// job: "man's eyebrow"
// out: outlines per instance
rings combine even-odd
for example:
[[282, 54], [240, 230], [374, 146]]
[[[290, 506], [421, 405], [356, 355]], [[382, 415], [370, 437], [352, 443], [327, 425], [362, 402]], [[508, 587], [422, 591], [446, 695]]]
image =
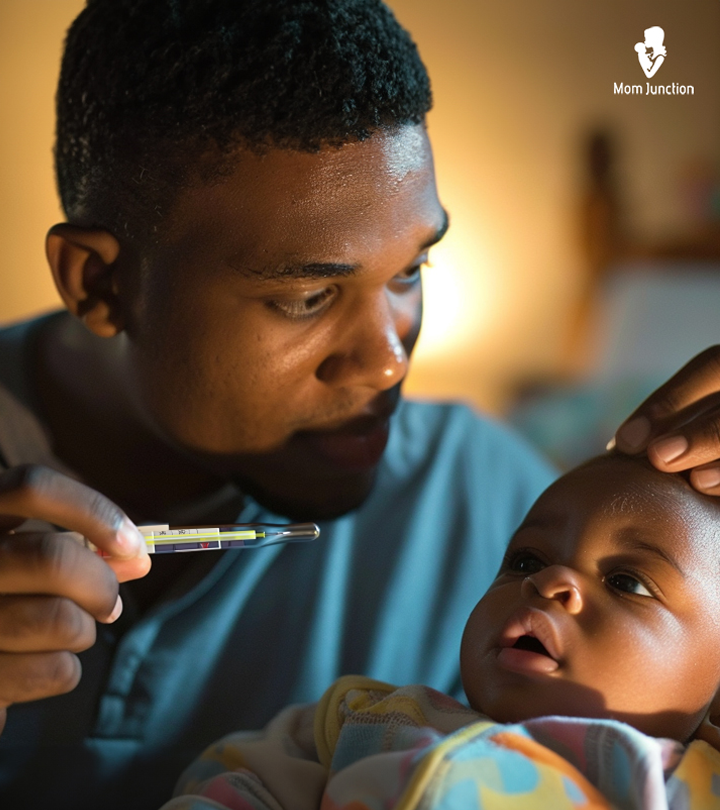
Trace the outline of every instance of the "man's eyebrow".
[[[360, 266], [356, 264], [330, 263], [287, 263], [272, 267], [256, 268], [243, 266], [239, 261], [234, 261], [232, 257], [227, 263], [234, 270], [249, 278], [260, 280], [317, 279], [352, 276], [358, 271]], [[426, 250], [440, 241], [446, 233], [449, 227], [449, 215], [443, 208], [443, 219], [439, 228], [424, 242], [419, 247], [419, 251]]]
[[685, 576], [685, 572], [675, 558], [663, 548], [653, 543], [641, 539], [633, 532], [622, 532], [619, 539], [622, 546], [631, 551], [639, 551], [648, 552], [654, 556], [658, 557], [669, 564], [683, 576]]
[[353, 276], [357, 271], [360, 265], [355, 265], [336, 263], [287, 263], [272, 267], [256, 268], [244, 266], [229, 260], [228, 264], [232, 269], [248, 278], [259, 280], [320, 279], [325, 278]]

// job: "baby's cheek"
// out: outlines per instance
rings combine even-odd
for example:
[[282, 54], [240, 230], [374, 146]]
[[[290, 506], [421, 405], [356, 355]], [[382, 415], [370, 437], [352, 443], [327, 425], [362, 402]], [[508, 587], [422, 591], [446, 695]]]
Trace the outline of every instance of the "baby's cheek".
[[463, 687], [473, 708], [480, 710], [479, 706], [473, 705], [482, 693], [482, 684], [483, 680], [482, 665], [483, 652], [487, 649], [487, 633], [490, 623], [484, 606], [481, 601], [474, 609], [465, 627], [461, 643], [460, 658], [460, 664]]
[[628, 627], [619, 630], [617, 644], [613, 644], [611, 637], [595, 659], [595, 665], [588, 668], [588, 677], [595, 678], [597, 687], [606, 695], [607, 706], [610, 710], [648, 712], [679, 710], [695, 712], [704, 701], [707, 690], [698, 666], [702, 658], [690, 654], [685, 631], [674, 620], [649, 628]]

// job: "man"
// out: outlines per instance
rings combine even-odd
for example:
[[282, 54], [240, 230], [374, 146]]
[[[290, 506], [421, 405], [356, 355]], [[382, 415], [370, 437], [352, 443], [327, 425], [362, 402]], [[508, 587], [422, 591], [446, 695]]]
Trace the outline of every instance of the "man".
[[[1, 802], [6, 807], [154, 807], [166, 799], [181, 768], [210, 741], [229, 729], [258, 727], [287, 702], [313, 700], [338, 675], [354, 671], [393, 682], [422, 682], [459, 695], [458, 635], [476, 597], [493, 578], [509, 535], [552, 474], [518, 439], [461, 407], [402, 403], [398, 393], [421, 322], [420, 268], [448, 225], [437, 195], [424, 117], [430, 106], [429, 82], [413, 43], [379, 0], [91, 0], [68, 34], [58, 93], [57, 175], [68, 222], [51, 228], [47, 243], [49, 263], [68, 311], [12, 328], [0, 335], [0, 454], [8, 470], [0, 480], [0, 650], [0, 702], [10, 707], [0, 743]], [[283, 522], [290, 518], [320, 520], [323, 535], [313, 545], [221, 554], [166, 555], [150, 567], [133, 523]], [[112, 556], [105, 562], [56, 532], [57, 526], [83, 533]]]
[[[483, 580], [491, 580], [507, 537], [552, 473], [518, 441], [459, 407], [400, 404], [399, 391], [421, 323], [420, 268], [448, 225], [438, 197], [424, 118], [430, 106], [429, 81], [412, 41], [378, 0], [319, 2], [189, 2], [94, 0], [69, 31], [58, 93], [57, 175], [68, 222], [50, 230], [48, 260], [68, 311], [10, 329], [3, 336], [3, 491], [0, 502], [7, 530], [26, 517], [81, 532], [113, 555], [107, 563], [49, 530], [5, 536], [1, 554], [0, 698], [11, 706], [0, 744], [5, 806], [155, 807], [168, 797], [178, 773], [203, 746], [231, 727], [257, 728], [287, 702], [315, 699], [340, 673], [358, 671], [391, 680], [419, 680], [459, 693], [458, 631]], [[312, 545], [248, 552], [169, 555], [157, 559], [151, 573], [131, 521], [178, 523], [320, 521], [322, 537]]]

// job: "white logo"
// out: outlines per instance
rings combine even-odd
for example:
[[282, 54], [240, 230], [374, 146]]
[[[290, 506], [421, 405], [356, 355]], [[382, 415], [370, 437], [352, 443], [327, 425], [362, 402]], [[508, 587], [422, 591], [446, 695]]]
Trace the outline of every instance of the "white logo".
[[633, 49], [637, 52], [639, 62], [647, 78], [652, 78], [657, 72], [665, 60], [667, 53], [666, 47], [663, 44], [665, 33], [661, 27], [657, 26], [653, 26], [644, 30], [644, 42], [637, 42]]
[[[659, 26], [653, 26], [644, 30], [644, 41], [635, 44], [634, 49], [638, 56], [638, 60], [643, 71], [648, 79], [652, 78], [658, 71], [666, 59], [667, 50], [663, 43], [665, 35], [664, 29]], [[669, 84], [655, 84], [647, 81], [644, 88], [641, 84], [627, 84], [623, 82], [614, 82], [613, 91], [615, 95], [639, 95], [656, 96], [679, 95], [695, 95], [695, 89], [693, 85], [684, 85], [674, 81]]]

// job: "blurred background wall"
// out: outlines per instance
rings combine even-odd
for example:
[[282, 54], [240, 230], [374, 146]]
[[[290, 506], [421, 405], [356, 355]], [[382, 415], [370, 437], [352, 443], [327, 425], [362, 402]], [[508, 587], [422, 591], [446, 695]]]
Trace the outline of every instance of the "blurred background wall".
[[[665, 243], [688, 244], [715, 224], [720, 158], [720, 2], [714, 0], [451, 0], [390, 0], [391, 7], [416, 40], [432, 77], [435, 105], [428, 124], [435, 149], [441, 196], [451, 215], [452, 228], [426, 273], [426, 320], [407, 390], [417, 395], [462, 398], [492, 411], [504, 412], [527, 380], [569, 378], [581, 372], [589, 361], [578, 319], [582, 320], [589, 278], [605, 260], [594, 255], [592, 228], [602, 231], [600, 254], [615, 239], [618, 255], [650, 255]], [[64, 31], [83, 5], [82, 0], [0, 0], [0, 323], [31, 315], [59, 305], [44, 261], [44, 235], [49, 225], [61, 218], [52, 174], [53, 97]], [[614, 83], [646, 85], [634, 48], [649, 25], [665, 28], [668, 59], [650, 83], [693, 85], [694, 95], [647, 96], [614, 94]], [[589, 139], [593, 131], [610, 140], [613, 156], [609, 185], [596, 201], [590, 169]]]

